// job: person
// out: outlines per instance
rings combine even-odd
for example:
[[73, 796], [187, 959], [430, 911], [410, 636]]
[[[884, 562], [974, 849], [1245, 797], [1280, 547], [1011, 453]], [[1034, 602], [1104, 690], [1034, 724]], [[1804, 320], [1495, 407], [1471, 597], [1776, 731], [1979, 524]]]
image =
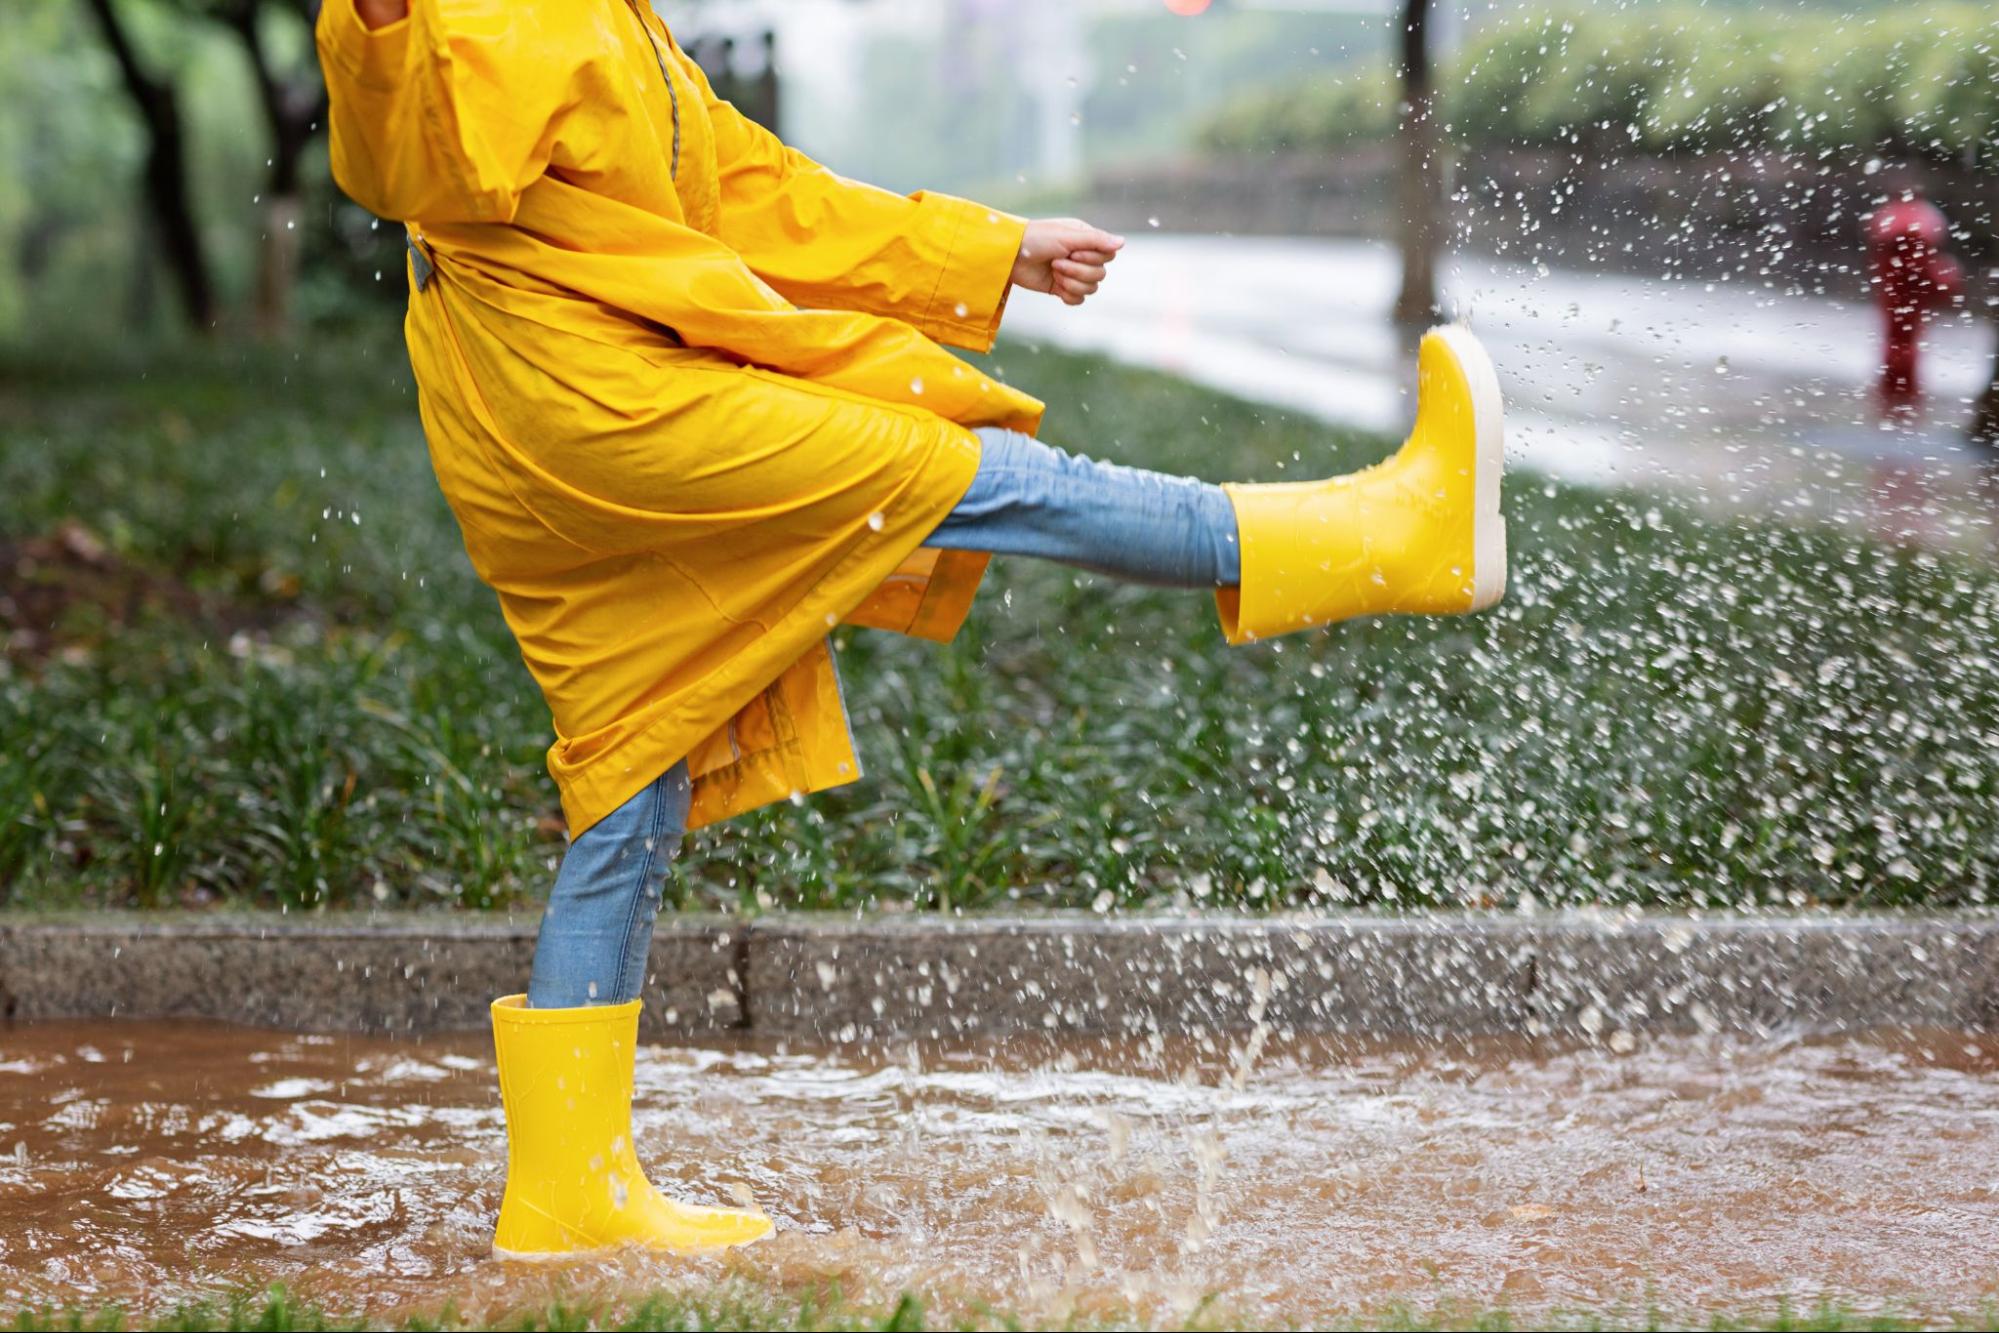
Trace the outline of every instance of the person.
[[721, 102], [650, 6], [635, 0], [325, 0], [315, 31], [329, 90], [332, 171], [359, 204], [406, 227], [410, 295], [405, 330], [429, 452], [476, 571], [492, 588], [554, 718], [550, 763], [571, 837], [542, 920], [527, 990], [491, 1006], [509, 1153], [495, 1253], [540, 1258], [631, 1245], [690, 1252], [747, 1243], [772, 1229], [759, 1210], [688, 1207], [649, 1185], [631, 1142], [630, 1105], [640, 997], [666, 864], [686, 830], [859, 777], [827, 636], [841, 622], [945, 641], [957, 630], [991, 553], [1039, 556], [1135, 581], [1212, 590], [1226, 637], [1241, 643], [1365, 614], [1471, 612], [1499, 598], [1505, 578], [1500, 394], [1487, 358], [1464, 328], [1436, 330], [1421, 346], [1417, 425], [1401, 452], [1366, 472], [1311, 482], [1221, 487], [1065, 454], [1033, 439], [1043, 405], [940, 347], [989, 348], [1013, 286], [1080, 303], [1095, 292], [1124, 242], [1076, 219], [1024, 220], [944, 194], [897, 195], [835, 176]]

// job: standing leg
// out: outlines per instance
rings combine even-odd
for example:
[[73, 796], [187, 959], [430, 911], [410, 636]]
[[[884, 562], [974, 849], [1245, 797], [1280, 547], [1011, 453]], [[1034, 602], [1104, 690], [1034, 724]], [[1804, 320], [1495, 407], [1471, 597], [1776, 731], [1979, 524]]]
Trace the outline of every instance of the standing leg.
[[685, 832], [692, 786], [683, 760], [619, 808], [574, 839], [562, 861], [543, 916], [528, 991], [529, 1008], [559, 1008], [623, 1003], [640, 997], [666, 869]]
[[686, 827], [692, 789], [684, 761], [656, 779], [623, 806], [573, 840], [557, 877], [539, 935], [528, 994], [503, 997], [490, 1008], [508, 1139], [508, 1173], [493, 1244], [496, 1254], [529, 1257], [574, 1254], [631, 1246], [681, 1253], [714, 1251], [768, 1236], [773, 1224], [759, 1211], [688, 1206], [666, 1198], [649, 1183], [632, 1140], [631, 1111], [640, 999], [665, 868]]

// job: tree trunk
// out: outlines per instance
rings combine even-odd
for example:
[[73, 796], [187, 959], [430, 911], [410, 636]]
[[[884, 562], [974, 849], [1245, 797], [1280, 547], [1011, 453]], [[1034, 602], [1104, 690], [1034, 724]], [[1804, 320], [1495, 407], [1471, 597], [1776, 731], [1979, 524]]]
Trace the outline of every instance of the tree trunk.
[[1443, 203], [1441, 145], [1433, 115], [1432, 73], [1428, 37], [1431, 0], [1405, 0], [1401, 58], [1402, 101], [1398, 139], [1400, 162], [1398, 191], [1402, 285], [1392, 313], [1398, 325], [1419, 326], [1432, 322], [1439, 313], [1435, 260], [1443, 229]]
[[147, 130], [148, 144], [144, 178], [146, 198], [160, 252], [174, 278], [187, 319], [200, 333], [212, 332], [217, 320], [216, 297], [191, 206], [187, 179], [185, 129], [173, 86], [156, 81], [143, 70], [111, 0], [86, 0], [120, 69], [124, 85]]
[[301, 237], [299, 227], [302, 217], [302, 202], [297, 194], [267, 196], [264, 202], [264, 232], [260, 243], [254, 295], [254, 317], [259, 334], [268, 338], [282, 337], [289, 329], [291, 317], [291, 296], [296, 280]]
[[[292, 292], [297, 274], [303, 212], [302, 157], [325, 121], [327, 105], [324, 87], [310, 77], [285, 81], [273, 71], [260, 40], [257, 27], [261, 0], [240, 0], [223, 11], [220, 18], [235, 32], [248, 58], [271, 139], [270, 171], [263, 199], [264, 213], [254, 294], [256, 327], [264, 337], [282, 336], [289, 328]], [[297, 7], [310, 31], [318, 6], [314, 0]]]

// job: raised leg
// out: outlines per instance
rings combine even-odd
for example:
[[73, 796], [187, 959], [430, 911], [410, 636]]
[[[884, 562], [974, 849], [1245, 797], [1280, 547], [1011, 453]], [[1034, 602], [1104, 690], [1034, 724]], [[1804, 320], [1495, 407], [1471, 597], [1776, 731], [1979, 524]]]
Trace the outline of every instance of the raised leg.
[[1236, 583], [1239, 565], [1235, 513], [1221, 487], [1191, 479], [1103, 462], [1057, 449], [1020, 433], [994, 428], [979, 429], [983, 450], [979, 471], [965, 496], [926, 542], [929, 546], [1044, 558], [1145, 584], [1210, 589]]

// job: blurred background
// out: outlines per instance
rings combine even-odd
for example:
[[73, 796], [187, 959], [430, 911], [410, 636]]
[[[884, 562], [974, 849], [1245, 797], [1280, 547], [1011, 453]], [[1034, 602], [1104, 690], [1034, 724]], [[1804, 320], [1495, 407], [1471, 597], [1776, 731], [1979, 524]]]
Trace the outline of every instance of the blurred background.
[[[674, 0], [660, 8], [733, 101], [836, 170], [896, 189], [945, 189], [1025, 212], [1075, 212], [1142, 235], [1342, 239], [1347, 245], [1197, 244], [1138, 248], [1149, 275], [1112, 285], [1092, 319], [1024, 328], [1284, 397], [1286, 404], [1379, 427], [1396, 413], [1399, 346], [1370, 325], [1504, 311], [1554, 361], [1501, 350], [1502, 370], [1599, 386], [1545, 425], [1544, 462], [1597, 474], [1665, 428], [1679, 446], [1702, 425], [1873, 455], [1952, 458], [1958, 439], [1999, 437], [1990, 326], [1999, 203], [1999, 60], [1992, 21], [1979, 5], [1948, 3], [1461, 5], [1391, 0]], [[395, 238], [331, 187], [309, 25], [318, 0], [11, 0], [0, 17], [0, 342], [176, 336], [273, 338], [364, 319], [404, 298]], [[1960, 278], [1921, 329], [1936, 344], [1921, 412], [1899, 412], [1896, 444], [1866, 436], [1882, 340], [1862, 222], [1884, 198], [1909, 188], [1936, 202]], [[1653, 368], [1685, 340], [1632, 342], [1641, 307], [1659, 326], [1751, 331], [1760, 344], [1732, 357], [1705, 423], [1659, 399]], [[1327, 364], [1329, 385], [1284, 388], [1270, 349]], [[1771, 408], [1802, 370], [1825, 382], [1814, 410]], [[1302, 290], [1328, 294], [1310, 313], [1268, 298]], [[1530, 313], [1543, 295], [1574, 315], [1557, 323]], [[1623, 339], [1595, 337], [1622, 313]], [[1773, 319], [1763, 293], [1791, 297]]]

